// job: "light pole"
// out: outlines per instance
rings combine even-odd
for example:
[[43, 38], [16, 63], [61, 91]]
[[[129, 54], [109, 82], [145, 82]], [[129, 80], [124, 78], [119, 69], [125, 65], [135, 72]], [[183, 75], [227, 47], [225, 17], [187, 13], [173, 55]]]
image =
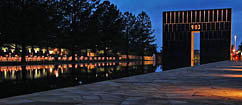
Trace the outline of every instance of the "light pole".
[[235, 49], [234, 47], [236, 53], [236, 42], [237, 36], [236, 35], [234, 36], [235, 42], [235, 47], [234, 45]]

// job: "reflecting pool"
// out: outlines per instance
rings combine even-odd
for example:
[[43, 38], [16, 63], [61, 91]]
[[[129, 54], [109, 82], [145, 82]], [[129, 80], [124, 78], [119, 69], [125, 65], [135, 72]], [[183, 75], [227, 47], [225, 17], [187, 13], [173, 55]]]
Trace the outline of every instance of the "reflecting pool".
[[90, 63], [70, 64], [48, 65], [37, 65], [15, 66], [0, 66], [0, 98], [25, 94], [54, 89], [79, 85], [102, 81], [114, 79], [125, 77], [153, 72], [162, 71], [160, 65], [154, 65], [153, 61], [146, 61], [144, 62], [111, 62], [103, 63], [105, 62], [97, 63]]

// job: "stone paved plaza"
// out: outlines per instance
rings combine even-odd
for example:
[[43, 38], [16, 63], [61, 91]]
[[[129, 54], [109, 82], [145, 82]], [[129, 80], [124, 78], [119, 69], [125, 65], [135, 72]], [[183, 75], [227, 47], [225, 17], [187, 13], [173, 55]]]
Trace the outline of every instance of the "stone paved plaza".
[[0, 105], [242, 105], [242, 62], [236, 62], [224, 61], [222, 62], [212, 63], [190, 68], [191, 67], [172, 70], [159, 73], [154, 73], [130, 77], [114, 80], [101, 82], [85, 85], [42, 92], [26, 95], [0, 99]]

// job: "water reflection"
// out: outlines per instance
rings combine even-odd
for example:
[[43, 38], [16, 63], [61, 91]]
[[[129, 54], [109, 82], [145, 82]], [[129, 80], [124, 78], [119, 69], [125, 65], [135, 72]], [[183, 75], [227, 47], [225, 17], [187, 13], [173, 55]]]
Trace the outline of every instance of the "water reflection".
[[156, 69], [155, 72], [163, 72], [162, 67], [160, 64]]
[[92, 63], [71, 64], [49, 65], [37, 65], [15, 66], [0, 66], [0, 91], [1, 93], [0, 98], [5, 97], [35, 92], [47, 90], [84, 84], [113, 79], [130, 76], [135, 75], [148, 73], [157, 71], [161, 70], [161, 66], [153, 65], [153, 61], [147, 61], [143, 62], [124, 62]]

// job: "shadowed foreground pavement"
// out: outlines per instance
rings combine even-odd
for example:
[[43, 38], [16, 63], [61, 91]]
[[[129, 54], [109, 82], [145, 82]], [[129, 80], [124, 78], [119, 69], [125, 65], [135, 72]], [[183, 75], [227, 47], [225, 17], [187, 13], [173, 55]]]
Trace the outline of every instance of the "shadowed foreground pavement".
[[222, 61], [224, 62], [213, 63], [191, 68], [184, 68], [167, 71], [160, 73], [154, 73], [130, 77], [114, 80], [85, 85], [61, 89], [54, 90], [43, 92], [20, 96], [7, 98], [5, 99], [0, 99], [0, 105], [237, 105], [242, 104], [242, 62], [238, 62]]

